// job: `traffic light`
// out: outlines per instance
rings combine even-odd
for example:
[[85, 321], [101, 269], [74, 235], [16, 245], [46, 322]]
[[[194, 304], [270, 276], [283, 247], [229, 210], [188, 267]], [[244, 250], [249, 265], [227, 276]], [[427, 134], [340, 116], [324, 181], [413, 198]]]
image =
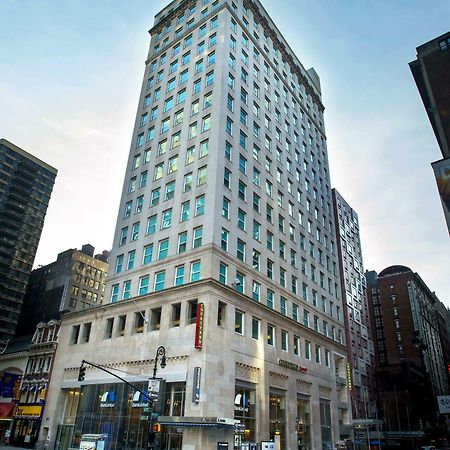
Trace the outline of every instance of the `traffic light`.
[[152, 431], [155, 433], [157, 433], [161, 432], [161, 424], [159, 423], [154, 423], [152, 427]]
[[86, 373], [86, 366], [85, 368], [82, 364], [79, 369], [78, 381], [84, 381]]

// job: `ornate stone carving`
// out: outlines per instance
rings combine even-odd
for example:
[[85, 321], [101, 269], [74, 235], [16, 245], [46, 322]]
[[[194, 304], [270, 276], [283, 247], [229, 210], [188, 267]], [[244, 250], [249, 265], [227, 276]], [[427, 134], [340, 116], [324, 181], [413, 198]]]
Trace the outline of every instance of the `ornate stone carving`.
[[259, 379], [259, 368], [248, 365], [238, 362], [236, 362], [235, 374], [235, 378], [237, 378], [254, 383], [258, 383]]
[[311, 390], [312, 383], [304, 380], [298, 379], [296, 380], [297, 390], [298, 392], [302, 392], [305, 393], [310, 394]]
[[331, 391], [333, 390], [329, 387], [321, 385], [318, 386], [319, 394], [319, 395], [324, 396], [325, 396], [328, 398], [332, 397], [331, 396]]
[[269, 382], [270, 386], [277, 387], [279, 387], [283, 389], [287, 389], [289, 376], [279, 373], [271, 371], [269, 373]]

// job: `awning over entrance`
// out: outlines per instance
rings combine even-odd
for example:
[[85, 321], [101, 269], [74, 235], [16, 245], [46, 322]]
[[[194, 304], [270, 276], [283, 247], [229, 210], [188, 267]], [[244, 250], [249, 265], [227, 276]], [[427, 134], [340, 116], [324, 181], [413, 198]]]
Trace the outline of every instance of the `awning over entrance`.
[[15, 404], [14, 402], [0, 402], [0, 420], [11, 419], [12, 417], [12, 412], [14, 408]]
[[215, 417], [195, 417], [173, 416], [160, 416], [158, 419], [158, 423], [165, 426], [192, 427], [212, 427], [216, 428], [223, 427], [233, 427], [238, 421], [234, 419]]

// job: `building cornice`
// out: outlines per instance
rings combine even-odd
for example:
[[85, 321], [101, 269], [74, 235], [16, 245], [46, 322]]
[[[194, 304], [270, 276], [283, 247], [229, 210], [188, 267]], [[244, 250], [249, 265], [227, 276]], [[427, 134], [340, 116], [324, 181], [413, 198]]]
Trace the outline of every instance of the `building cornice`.
[[[281, 54], [283, 58], [289, 65], [292, 73], [296, 75], [299, 82], [305, 86], [306, 94], [310, 95], [315, 103], [318, 105], [319, 111], [323, 113], [325, 109], [320, 97], [311, 85], [312, 81], [302, 72], [307, 72], [300, 62], [296, 63], [293, 56], [294, 52], [289, 47], [289, 45], [284, 43], [278, 38], [277, 33], [270, 24], [268, 19], [261, 14], [258, 7], [253, 0], [248, 0], [248, 4], [253, 13], [261, 24], [264, 30], [271, 38], [274, 46]], [[180, 3], [178, 7], [174, 9], [149, 30], [149, 35], [154, 35], [160, 31], [169, 23], [183, 11], [196, 4], [196, 0], [185, 0]], [[240, 20], [234, 13], [228, 4], [224, 4], [213, 13], [216, 13], [222, 9], [227, 8], [231, 14], [240, 21]], [[288, 52], [288, 47], [291, 53]]]

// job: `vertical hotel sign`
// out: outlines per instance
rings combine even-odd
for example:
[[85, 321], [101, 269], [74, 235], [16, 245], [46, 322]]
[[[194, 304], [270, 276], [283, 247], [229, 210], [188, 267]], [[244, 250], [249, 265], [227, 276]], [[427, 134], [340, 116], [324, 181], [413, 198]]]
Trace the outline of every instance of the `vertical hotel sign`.
[[348, 389], [350, 392], [352, 389], [352, 371], [351, 366], [349, 362], [347, 362], [346, 365], [346, 377]]
[[439, 193], [446, 221], [449, 234], [450, 234], [450, 158], [446, 158], [432, 163], [433, 168]]
[[195, 340], [194, 347], [197, 349], [201, 350], [202, 348], [203, 342], [204, 320], [204, 314], [205, 308], [204, 303], [198, 303], [197, 306], [196, 328], [195, 333]]

